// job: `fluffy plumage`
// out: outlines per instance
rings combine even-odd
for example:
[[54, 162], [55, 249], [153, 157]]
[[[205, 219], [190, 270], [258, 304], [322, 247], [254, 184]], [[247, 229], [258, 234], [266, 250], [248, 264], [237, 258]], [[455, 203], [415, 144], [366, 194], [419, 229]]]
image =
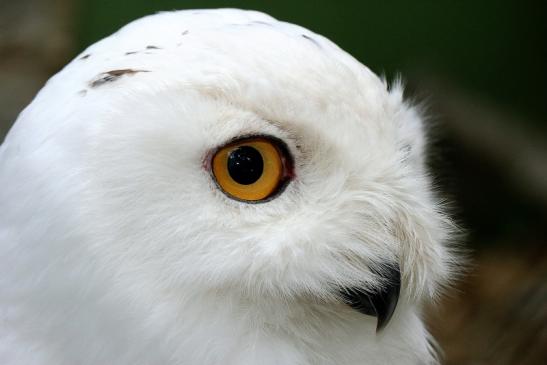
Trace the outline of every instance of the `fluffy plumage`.
[[[452, 226], [432, 194], [424, 162], [424, 131], [418, 110], [404, 103], [400, 85], [388, 90], [386, 83], [330, 41], [299, 26], [281, 22], [259, 12], [227, 9], [161, 13], [135, 21], [89, 48], [53, 77], [21, 114], [0, 150], [0, 364], [423, 364], [436, 362], [419, 312], [423, 303], [432, 300], [450, 277], [454, 259], [446, 244]], [[215, 186], [204, 159], [210, 151], [241, 135], [270, 135], [285, 141], [295, 161], [295, 176], [281, 195], [265, 204], [248, 204], [230, 199]], [[385, 263], [398, 263], [401, 273], [401, 293], [395, 313], [386, 328], [376, 333], [376, 319], [354, 310], [340, 299], [340, 288], [359, 287], [371, 291], [388, 285], [381, 275]]]

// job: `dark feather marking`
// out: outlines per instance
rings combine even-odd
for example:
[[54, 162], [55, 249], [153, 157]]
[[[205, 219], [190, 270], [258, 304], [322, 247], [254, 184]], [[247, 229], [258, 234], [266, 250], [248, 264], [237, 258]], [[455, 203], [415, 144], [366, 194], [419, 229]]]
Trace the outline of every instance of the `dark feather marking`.
[[272, 26], [272, 24], [267, 22], [261, 21], [252, 21], [251, 24], [257, 24], [269, 26]]
[[131, 55], [136, 54], [139, 52], [137, 51], [132, 51], [130, 52], [126, 52], [125, 55]]
[[137, 73], [146, 72], [151, 72], [147, 70], [120, 69], [118, 70], [114, 70], [103, 73], [98, 75], [96, 79], [91, 82], [90, 85], [93, 88], [103, 85], [103, 84], [113, 82], [117, 80], [121, 77], [125, 75], [133, 75]]
[[412, 147], [409, 143], [405, 144], [401, 147], [402, 153], [403, 151], [404, 157], [405, 159], [410, 156], [410, 155], [412, 151]]
[[306, 34], [301, 34], [302, 37], [308, 40], [314, 44], [318, 47], [321, 48], [321, 45], [314, 39], [309, 36], [305, 35]]
[[181, 35], [183, 35], [183, 36], [188, 34], [189, 32], [189, 30], [184, 30], [186, 31], [183, 31]]
[[156, 46], [150, 45], [149, 45], [145, 48], [148, 49], [161, 49], [161, 48]]
[[91, 55], [92, 54], [87, 54], [83, 56], [79, 59], [81, 60], [84, 60], [89, 58]]

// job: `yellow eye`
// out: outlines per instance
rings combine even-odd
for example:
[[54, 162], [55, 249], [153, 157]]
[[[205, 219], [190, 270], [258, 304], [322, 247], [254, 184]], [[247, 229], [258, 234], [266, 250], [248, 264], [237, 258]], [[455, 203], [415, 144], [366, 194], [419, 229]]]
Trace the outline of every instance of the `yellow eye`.
[[233, 142], [219, 149], [212, 158], [212, 172], [217, 183], [224, 193], [237, 200], [256, 202], [263, 201], [271, 197], [286, 185], [291, 176], [292, 161], [284, 144], [276, 139], [263, 137], [250, 137]]

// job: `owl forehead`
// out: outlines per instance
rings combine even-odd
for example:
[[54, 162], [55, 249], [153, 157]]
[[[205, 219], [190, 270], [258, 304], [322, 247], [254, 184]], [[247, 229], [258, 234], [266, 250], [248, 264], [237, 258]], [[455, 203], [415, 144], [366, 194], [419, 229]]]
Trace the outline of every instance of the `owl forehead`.
[[348, 114], [357, 114], [359, 118], [371, 118], [383, 112], [383, 101], [387, 95], [385, 87], [377, 76], [327, 39], [304, 28], [279, 21], [259, 12], [230, 9], [186, 11], [158, 14], [140, 19], [126, 26], [116, 33], [88, 48], [62, 72], [70, 79], [80, 96], [91, 94], [108, 96], [119, 91], [138, 89], [152, 91], [156, 88], [194, 89], [215, 97], [222, 97], [271, 119], [293, 119], [301, 113], [301, 119], [307, 119], [309, 113], [325, 115], [333, 110]]

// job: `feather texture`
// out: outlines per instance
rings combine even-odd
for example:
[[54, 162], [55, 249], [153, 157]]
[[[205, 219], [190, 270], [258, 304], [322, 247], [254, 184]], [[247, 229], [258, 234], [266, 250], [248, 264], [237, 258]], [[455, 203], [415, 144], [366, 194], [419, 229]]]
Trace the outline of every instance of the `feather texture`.
[[[388, 90], [383, 80], [327, 39], [308, 30], [254, 11], [222, 9], [162, 13], [140, 19], [88, 48], [51, 79], [21, 114], [0, 149], [0, 363], [7, 364], [426, 364], [437, 363], [420, 316], [422, 302], [432, 301], [451, 276], [457, 260], [447, 244], [453, 227], [435, 198], [423, 161], [425, 140], [421, 117], [416, 109], [404, 102], [400, 86]], [[294, 160], [294, 177], [280, 196], [262, 204], [246, 204], [223, 195], [213, 181], [205, 159], [209, 152], [238, 136], [269, 135], [284, 141]], [[376, 334], [376, 319], [350, 308], [340, 296], [340, 288], [359, 288], [371, 292], [388, 285], [382, 276], [382, 267], [396, 261], [401, 268], [400, 301], [388, 325]]]

